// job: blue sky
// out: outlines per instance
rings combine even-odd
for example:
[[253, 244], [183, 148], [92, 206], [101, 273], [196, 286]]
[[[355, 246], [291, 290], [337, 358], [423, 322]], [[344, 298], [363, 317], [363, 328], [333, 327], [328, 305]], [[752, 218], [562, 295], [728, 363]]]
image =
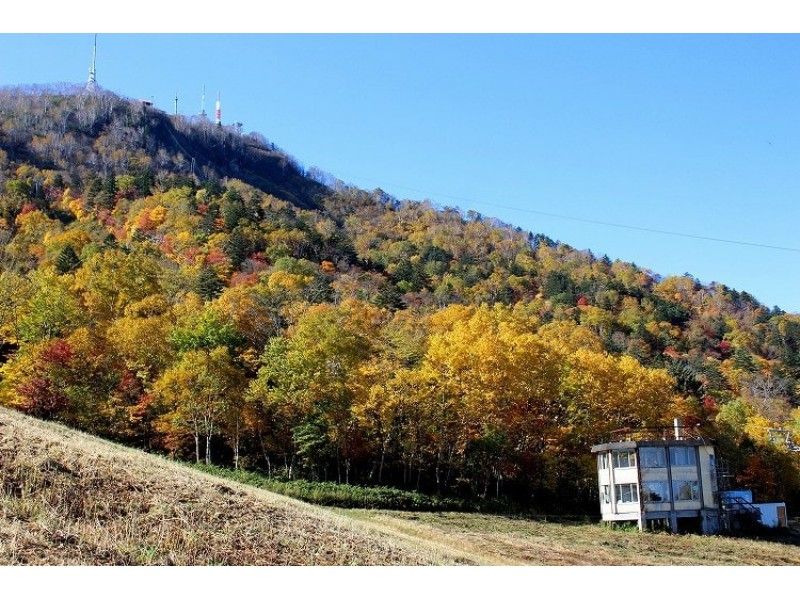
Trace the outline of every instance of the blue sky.
[[[475, 210], [596, 253], [634, 262], [664, 275], [689, 272], [706, 283], [715, 280], [752, 293], [764, 303], [800, 312], [800, 254], [794, 252], [710, 242], [584, 223], [533, 213], [539, 211], [587, 219], [800, 249], [797, 227], [800, 214], [800, 46], [799, 36], [473, 35], [314, 35], [100, 35], [97, 79], [102, 86], [127, 96], [149, 98], [170, 111], [176, 90], [181, 113], [199, 112], [201, 87], [207, 85], [209, 113], [217, 90], [222, 92], [224, 121], [243, 121], [245, 130], [261, 132], [305, 165], [318, 167], [366, 189], [378, 186], [400, 198], [429, 199], [440, 204]], [[91, 54], [91, 35], [0, 35], [0, 84], [84, 82]]]

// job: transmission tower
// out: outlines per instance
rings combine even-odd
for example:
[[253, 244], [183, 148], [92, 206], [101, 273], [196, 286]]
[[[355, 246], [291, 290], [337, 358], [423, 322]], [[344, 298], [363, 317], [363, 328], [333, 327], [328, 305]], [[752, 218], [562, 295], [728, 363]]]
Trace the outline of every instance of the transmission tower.
[[88, 75], [86, 90], [90, 92], [95, 92], [97, 88], [96, 71], [97, 43], [97, 33], [94, 36], [94, 42], [92, 60]]

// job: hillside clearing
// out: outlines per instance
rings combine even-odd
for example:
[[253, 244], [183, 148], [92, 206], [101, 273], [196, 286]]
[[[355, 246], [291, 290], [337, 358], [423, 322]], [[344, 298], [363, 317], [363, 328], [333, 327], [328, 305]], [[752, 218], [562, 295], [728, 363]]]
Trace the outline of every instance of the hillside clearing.
[[800, 565], [800, 547], [773, 542], [711, 536], [658, 534], [607, 528], [598, 524], [582, 523], [559, 523], [475, 513], [409, 513], [390, 511], [349, 510], [346, 514], [381, 526], [385, 530], [399, 533], [411, 540], [424, 541], [427, 546], [438, 546], [442, 549], [457, 548], [464, 555], [483, 562], [502, 565]]
[[418, 548], [397, 539], [396, 534], [375, 531], [372, 526], [282, 496], [213, 477], [148, 454], [125, 448], [67, 429], [0, 408], [0, 564], [118, 564], [235, 565], [418, 564], [455, 563], [458, 559], [429, 548]]

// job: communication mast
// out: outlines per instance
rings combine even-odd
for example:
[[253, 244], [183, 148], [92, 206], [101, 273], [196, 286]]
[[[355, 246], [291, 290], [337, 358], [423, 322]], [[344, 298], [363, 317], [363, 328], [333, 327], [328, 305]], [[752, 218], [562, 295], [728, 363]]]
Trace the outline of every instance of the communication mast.
[[86, 90], [90, 92], [95, 92], [97, 87], [96, 74], [96, 67], [97, 45], [97, 34], [94, 34], [94, 41], [92, 61], [89, 71], [87, 83]]
[[175, 109], [175, 114], [177, 117], [178, 113], [178, 94], [176, 90], [176, 94], [174, 99]]
[[200, 117], [204, 119], [207, 118], [207, 114], [205, 110], [206, 88], [204, 84], [201, 99], [201, 106]]
[[220, 94], [218, 91], [218, 96], [216, 101], [215, 110], [215, 122], [217, 126], [222, 126], [221, 113], [221, 105]]

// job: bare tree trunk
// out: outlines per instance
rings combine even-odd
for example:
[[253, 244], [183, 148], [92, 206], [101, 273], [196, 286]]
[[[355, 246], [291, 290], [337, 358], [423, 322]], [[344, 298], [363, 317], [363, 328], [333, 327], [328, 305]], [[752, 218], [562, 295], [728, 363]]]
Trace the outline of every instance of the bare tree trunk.
[[199, 431], [196, 424], [195, 423], [194, 427], [195, 453], [196, 463], [200, 463], [200, 459], [199, 438]]
[[260, 432], [258, 435], [260, 447], [261, 447], [262, 454], [267, 464], [268, 472], [268, 476], [272, 478], [272, 472], [271, 461], [265, 446], [263, 436]]
[[384, 442], [382, 446], [381, 456], [378, 471], [378, 484], [382, 483], [382, 472], [384, 467], [386, 450], [386, 442]]
[[440, 491], [441, 482], [440, 481], [440, 454], [437, 454], [437, 456], [435, 468], [435, 479], [437, 492]]
[[234, 447], [234, 469], [239, 470], [239, 463], [240, 441], [240, 423], [237, 417], [235, 432]]

